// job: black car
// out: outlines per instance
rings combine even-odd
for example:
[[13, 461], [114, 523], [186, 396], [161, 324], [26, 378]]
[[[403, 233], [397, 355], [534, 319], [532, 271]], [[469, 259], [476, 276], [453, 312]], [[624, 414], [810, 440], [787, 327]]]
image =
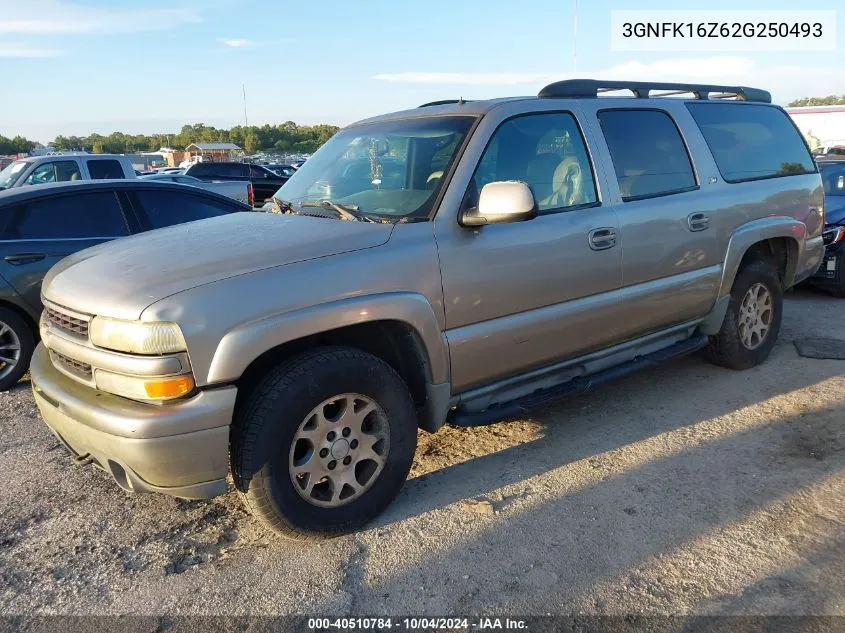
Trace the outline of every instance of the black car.
[[38, 333], [37, 323], [42, 307], [40, 299], [41, 282], [49, 269], [63, 257], [106, 241], [154, 229], [240, 211], [252, 211], [251, 207], [229, 198], [189, 186], [155, 181], [129, 180], [100, 180], [59, 183], [17, 188], [0, 192], [0, 390], [6, 389], [17, 382], [27, 369]]
[[256, 204], [259, 206], [274, 195], [277, 190], [287, 181], [288, 177], [280, 175], [260, 165], [232, 162], [199, 162], [187, 169], [185, 173], [205, 181], [247, 180], [252, 182]]
[[823, 234], [826, 247], [825, 257], [820, 268], [810, 280], [811, 283], [829, 290], [837, 297], [845, 297], [845, 160], [819, 160], [817, 164], [822, 177], [825, 195], [825, 229]]

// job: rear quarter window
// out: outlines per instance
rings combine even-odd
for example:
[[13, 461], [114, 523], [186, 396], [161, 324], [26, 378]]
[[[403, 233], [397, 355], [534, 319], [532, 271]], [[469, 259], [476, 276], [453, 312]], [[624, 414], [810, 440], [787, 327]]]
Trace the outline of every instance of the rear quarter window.
[[688, 103], [687, 107], [700, 129], [724, 180], [730, 184], [761, 179], [811, 173], [816, 171], [815, 163], [800, 133], [784, 111], [772, 106], [723, 103]]

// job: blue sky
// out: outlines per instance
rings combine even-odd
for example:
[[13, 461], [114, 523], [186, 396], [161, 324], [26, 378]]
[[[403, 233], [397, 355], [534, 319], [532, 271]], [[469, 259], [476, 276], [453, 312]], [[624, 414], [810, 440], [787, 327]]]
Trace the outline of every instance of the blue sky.
[[[475, 98], [534, 93], [549, 81], [573, 76], [573, 0], [356, 0], [306, 0], [294, 3], [272, 0], [125, 0], [0, 0], [0, 135], [20, 134], [45, 142], [60, 134], [174, 132], [184, 123], [200, 122], [227, 127], [244, 122], [241, 84], [245, 84], [250, 124], [284, 122], [345, 124], [365, 116], [413, 106], [428, 100], [455, 97]], [[610, 52], [610, 10], [681, 8], [673, 1], [580, 0], [578, 15], [578, 76], [748, 84], [770, 89], [779, 103], [801, 96], [845, 92], [845, 58], [841, 42], [836, 53], [751, 53], [745, 52], [677, 53]], [[781, 0], [712, 1], [686, 4], [683, 9], [836, 9], [842, 0], [817, 0], [809, 7]], [[839, 12], [837, 30], [842, 34], [845, 11]]]

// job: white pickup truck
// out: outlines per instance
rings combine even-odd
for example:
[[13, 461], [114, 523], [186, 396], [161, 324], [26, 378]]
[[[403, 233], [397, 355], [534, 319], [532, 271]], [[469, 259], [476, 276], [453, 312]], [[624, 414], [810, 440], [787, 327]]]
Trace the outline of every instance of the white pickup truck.
[[240, 181], [204, 181], [189, 175], [178, 173], [159, 173], [139, 177], [144, 180], [154, 180], [171, 182], [199, 187], [234, 199], [254, 207], [255, 200], [251, 182], [246, 180]]
[[0, 190], [15, 187], [60, 182], [82, 180], [120, 179], [136, 178], [135, 171], [128, 157], [120, 155], [98, 154], [63, 154], [29, 157], [14, 161], [0, 172]]

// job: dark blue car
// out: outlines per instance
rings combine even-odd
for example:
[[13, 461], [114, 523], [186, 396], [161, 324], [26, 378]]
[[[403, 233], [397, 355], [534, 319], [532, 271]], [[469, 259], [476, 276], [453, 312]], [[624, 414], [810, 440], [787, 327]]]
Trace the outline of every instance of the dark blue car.
[[49, 268], [65, 256], [106, 241], [154, 229], [235, 212], [252, 211], [250, 207], [227, 197], [186, 185], [136, 179], [69, 182], [20, 187], [0, 192], [0, 391], [9, 388], [25, 373], [38, 335], [37, 323], [42, 307], [40, 296], [41, 282]]
[[845, 297], [845, 160], [818, 161], [818, 166], [824, 182], [826, 227], [824, 233], [824, 239], [826, 250], [824, 261], [818, 271], [810, 280], [812, 284], [825, 288], [838, 297]]

